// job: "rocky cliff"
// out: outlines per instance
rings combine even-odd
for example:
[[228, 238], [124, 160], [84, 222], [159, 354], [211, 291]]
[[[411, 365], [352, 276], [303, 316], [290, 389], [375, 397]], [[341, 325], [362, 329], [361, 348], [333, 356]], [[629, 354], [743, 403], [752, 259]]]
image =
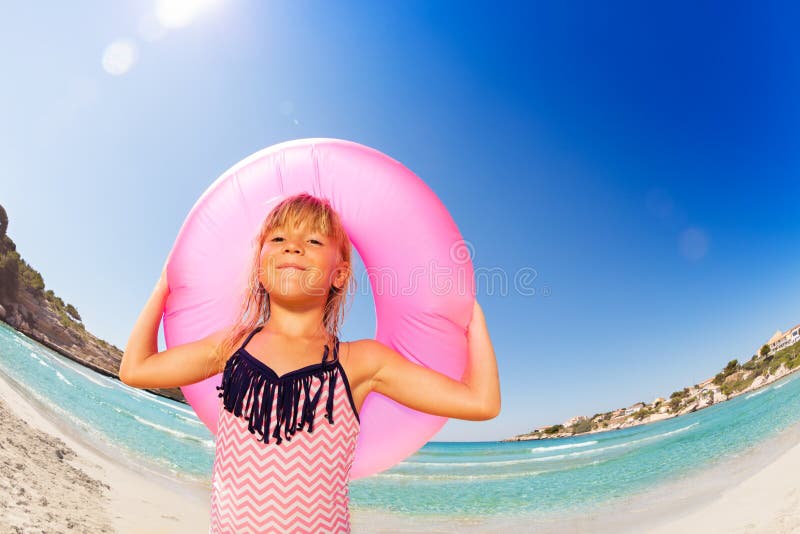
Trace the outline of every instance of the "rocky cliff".
[[[80, 326], [75, 325], [65, 326], [61, 324], [59, 314], [51, 302], [45, 299], [38, 299], [26, 288], [21, 287], [17, 294], [17, 302], [0, 302], [0, 319], [27, 336], [68, 358], [107, 376], [117, 379], [123, 350], [93, 335]], [[149, 389], [152, 393], [175, 400], [186, 403], [186, 399], [179, 388], [169, 389]]]
[[[17, 302], [0, 302], [0, 320], [34, 340], [68, 358], [97, 372], [119, 380], [119, 366], [122, 359], [122, 350], [93, 335], [77, 324], [66, 326], [61, 323], [61, 315], [49, 300], [38, 298], [27, 288], [20, 287], [17, 293]], [[185, 403], [186, 399], [179, 388], [155, 389], [146, 390], [158, 395]]]
[[[44, 278], [22, 258], [16, 250], [16, 246], [7, 234], [8, 220], [5, 210], [0, 205], [0, 320], [31, 338], [66, 357], [107, 376], [117, 379], [123, 351], [86, 331], [76, 307], [65, 303], [51, 290], [45, 290]], [[179, 388], [147, 390], [153, 393], [185, 403], [186, 399]]]

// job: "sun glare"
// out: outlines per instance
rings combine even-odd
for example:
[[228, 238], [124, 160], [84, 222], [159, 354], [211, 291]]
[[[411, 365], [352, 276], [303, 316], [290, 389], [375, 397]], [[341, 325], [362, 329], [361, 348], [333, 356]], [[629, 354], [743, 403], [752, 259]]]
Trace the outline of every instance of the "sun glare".
[[156, 17], [159, 23], [165, 28], [179, 28], [187, 26], [199, 14], [215, 4], [216, 0], [158, 0], [156, 6]]

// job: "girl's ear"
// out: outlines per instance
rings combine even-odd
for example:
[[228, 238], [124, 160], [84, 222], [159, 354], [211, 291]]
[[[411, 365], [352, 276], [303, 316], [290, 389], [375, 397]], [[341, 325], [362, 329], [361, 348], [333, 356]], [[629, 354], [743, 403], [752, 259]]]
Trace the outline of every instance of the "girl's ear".
[[337, 274], [334, 285], [339, 289], [342, 289], [342, 287], [346, 281], [348, 276], [350, 267], [348, 262], [341, 262], [337, 268]]

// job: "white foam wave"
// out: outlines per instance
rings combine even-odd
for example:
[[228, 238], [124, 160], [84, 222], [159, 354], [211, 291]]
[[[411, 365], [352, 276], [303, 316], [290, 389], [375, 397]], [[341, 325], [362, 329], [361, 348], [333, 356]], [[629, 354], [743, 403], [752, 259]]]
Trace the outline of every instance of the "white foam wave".
[[140, 423], [160, 431], [174, 436], [181, 439], [198, 442], [205, 445], [213, 447], [214, 442], [164, 426], [145, 419], [135, 414], [128, 412], [132, 417]]
[[472, 480], [499, 480], [511, 478], [528, 477], [536, 476], [548, 471], [527, 471], [521, 472], [495, 474], [465, 475], [451, 474], [443, 474], [439, 475], [431, 474], [422, 475], [414, 474], [390, 473], [380, 473], [375, 475], [371, 478], [381, 478], [411, 480], [433, 480], [446, 481], [451, 480], [455, 481]]
[[74, 387], [74, 386], [68, 379], [64, 377], [62, 373], [58, 371], [56, 371], [56, 373], [59, 379], [64, 382], [70, 386]]
[[185, 408], [176, 401], [172, 404], [168, 402], [159, 399], [157, 395], [135, 388], [123, 384], [125, 387], [127, 392], [133, 395], [147, 400], [156, 403], [166, 406], [173, 410], [178, 411], [190, 416], [196, 414], [193, 410]]
[[550, 446], [544, 446], [530, 449], [530, 452], [536, 453], [557, 450], [576, 448], [580, 448], [589, 446], [594, 445], [599, 442], [595, 440], [590, 441], [578, 443], [560, 445]]
[[[623, 448], [631, 447], [638, 444], [665, 438], [672, 435], [686, 431], [700, 423], [693, 423], [684, 427], [671, 431], [639, 439], [593, 449], [568, 453], [545, 456], [534, 458], [528, 458], [509, 460], [474, 462], [435, 462], [403, 461], [399, 465], [411, 467], [415, 466], [438, 467], [446, 467], [450, 468], [459, 467], [504, 466], [555, 461], [597, 454], [607, 451]], [[594, 440], [575, 444], [559, 445], [531, 449], [532, 452], [552, 451], [588, 447], [599, 442]]]
[[[667, 432], [603, 447], [587, 450], [574, 452], [520, 460], [514, 460], [499, 462], [488, 462], [482, 463], [482, 465], [499, 464], [505, 464], [537, 462], [542, 462], [572, 458], [589, 455], [593, 455], [607, 451], [635, 446], [635, 445], [662, 439], [680, 433], [684, 432], [695, 426], [700, 424], [696, 422], [686, 426]], [[575, 448], [575, 445], [584, 446], [584, 443], [578, 444], [568, 444], [571, 446], [555, 446], [546, 448], [550, 450]], [[587, 444], [597, 444], [598, 441], [584, 442]], [[532, 452], [543, 449], [532, 449]]]
[[31, 356], [42, 362], [42, 358], [46, 358], [49, 362], [58, 364], [65, 368], [82, 376], [91, 382], [103, 388], [111, 388], [111, 385], [102, 381], [103, 379], [101, 375], [93, 376], [88, 373], [83, 371], [80, 365], [72, 362], [63, 361], [57, 358], [47, 357], [40, 354], [31, 353]]
[[185, 417], [179, 414], [174, 414], [175, 416], [176, 417], [189, 423], [198, 426], [203, 426], [204, 424], [203, 422], [197, 419], [193, 419], [191, 418]]
[[49, 367], [49, 365], [45, 363], [41, 357], [37, 354], [35, 352], [31, 352], [30, 351], [29, 356], [38, 361], [42, 364], [48, 367]]
[[182, 406], [178, 405], [177, 401], [174, 401], [175, 404], [172, 404], [166, 401], [161, 400], [155, 396], [149, 400], [168, 407], [173, 410], [181, 412], [188, 415], [194, 415], [194, 411], [190, 409], [183, 408]]

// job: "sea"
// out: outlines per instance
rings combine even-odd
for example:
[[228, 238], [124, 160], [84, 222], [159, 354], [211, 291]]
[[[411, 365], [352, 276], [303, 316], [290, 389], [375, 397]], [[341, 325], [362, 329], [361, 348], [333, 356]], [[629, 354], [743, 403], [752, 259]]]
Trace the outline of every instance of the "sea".
[[[584, 513], [677, 480], [699, 470], [729, 461], [796, 425], [800, 419], [800, 373], [792, 374], [753, 392], [681, 417], [614, 431], [556, 439], [516, 442], [430, 442], [388, 471], [350, 482], [350, 507], [353, 512], [384, 512], [407, 517], [434, 515], [447, 518], [542, 517]], [[79, 438], [133, 466], [146, 466], [177, 479], [210, 486], [214, 455], [214, 437], [189, 406], [129, 386], [79, 365], [0, 322], [0, 373], [50, 418], [70, 427]], [[530, 422], [520, 421], [521, 431], [530, 426]]]

